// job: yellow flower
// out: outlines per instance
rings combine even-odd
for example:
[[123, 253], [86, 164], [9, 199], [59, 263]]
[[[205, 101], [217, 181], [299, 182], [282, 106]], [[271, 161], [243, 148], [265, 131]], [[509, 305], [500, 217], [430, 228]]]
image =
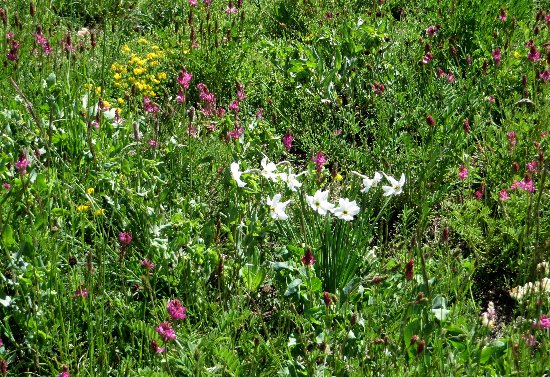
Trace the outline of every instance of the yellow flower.
[[137, 67], [133, 69], [134, 76], [135, 75], [137, 76], [140, 75], [144, 72], [143, 68], [137, 68]]
[[121, 50], [123, 53], [127, 53], [131, 52], [131, 50], [128, 45], [125, 44], [121, 49]]
[[155, 50], [159, 50], [160, 49], [158, 45], [154, 45], [150, 47], [152, 48], [151, 49]]
[[147, 94], [151, 97], [156, 97], [157, 94], [153, 91], [151, 91]]
[[105, 100], [103, 100], [103, 103], [105, 107], [110, 108], [112, 107], [110, 102], [109, 102]]
[[120, 80], [122, 77], [123, 76], [119, 73], [115, 73], [113, 77], [115, 81], [116, 80]]
[[516, 59], [519, 59], [521, 56], [521, 54], [517, 51], [516, 50], [513, 54]]
[[87, 83], [86, 83], [82, 86], [86, 89], [91, 90], [93, 88], [93, 84]]
[[164, 72], [160, 72], [157, 76], [159, 80], [165, 80], [167, 78], [167, 74]]
[[117, 97], [117, 101], [119, 104], [123, 104], [125, 103], [124, 99], [119, 97], [118, 99]]
[[86, 204], [81, 204], [76, 207], [77, 211], [82, 212], [88, 211], [90, 207], [90, 204], [88, 203]]
[[105, 209], [100, 208], [100, 209], [95, 210], [93, 213], [93, 215], [98, 216], [104, 215], [105, 213]]
[[139, 40], [138, 38], [138, 43], [146, 45], [144, 44], [148, 44], [148, 41], [144, 38], [140, 38]]
[[149, 53], [146, 55], [147, 59], [152, 60], [153, 60], [157, 58], [157, 54], [155, 53]]
[[160, 81], [154, 78], [152, 78], [151, 81], [156, 85], [157, 85], [161, 82]]
[[96, 190], [92, 187], [88, 187], [90, 188], [87, 188], [86, 193], [89, 195], [93, 195], [95, 191]]
[[101, 95], [102, 90], [101, 86], [97, 86], [95, 89], [95, 91], [98, 96]]
[[343, 179], [342, 175], [339, 173], [337, 173], [333, 178], [334, 181], [342, 181]]

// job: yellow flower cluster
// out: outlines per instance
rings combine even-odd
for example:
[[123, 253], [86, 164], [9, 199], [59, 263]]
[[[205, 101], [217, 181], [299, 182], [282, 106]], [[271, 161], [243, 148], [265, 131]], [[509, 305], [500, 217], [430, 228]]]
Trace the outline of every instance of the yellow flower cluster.
[[[150, 42], [144, 38], [137, 39], [137, 46], [132, 50], [128, 45], [124, 45], [121, 50], [127, 57], [126, 63], [112, 63], [111, 70], [113, 74], [114, 86], [120, 89], [124, 96], [129, 96], [133, 87], [141, 95], [146, 95], [150, 97], [156, 97], [161, 84], [167, 79], [167, 74], [162, 69], [163, 62], [166, 60], [166, 52], [162, 50], [159, 46], [150, 44]], [[123, 100], [120, 96], [118, 100], [120, 104]]]

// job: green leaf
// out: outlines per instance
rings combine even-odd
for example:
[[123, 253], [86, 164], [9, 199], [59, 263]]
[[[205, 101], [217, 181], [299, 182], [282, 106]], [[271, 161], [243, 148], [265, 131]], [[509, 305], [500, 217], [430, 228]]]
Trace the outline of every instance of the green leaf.
[[284, 294], [285, 297], [289, 297], [295, 294], [299, 291], [299, 288], [302, 283], [302, 280], [298, 278], [298, 279], [293, 280], [287, 287], [287, 288]]
[[15, 244], [13, 230], [10, 224], [6, 224], [3, 231], [2, 236], [2, 240], [5, 247], [7, 248]]
[[499, 340], [495, 340], [483, 348], [480, 358], [480, 364], [484, 365], [487, 364], [492, 357], [500, 357], [504, 352], [506, 348], [506, 343]]

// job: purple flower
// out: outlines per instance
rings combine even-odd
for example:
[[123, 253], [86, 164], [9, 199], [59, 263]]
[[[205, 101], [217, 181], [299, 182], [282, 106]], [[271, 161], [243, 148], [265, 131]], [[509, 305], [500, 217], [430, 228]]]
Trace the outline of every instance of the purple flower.
[[438, 32], [439, 28], [439, 26], [437, 25], [430, 25], [425, 31], [428, 36], [433, 36]]
[[244, 132], [244, 128], [236, 126], [233, 130], [227, 132], [227, 137], [230, 139], [239, 139], [240, 137]]
[[432, 115], [428, 114], [430, 115], [427, 115], [425, 119], [427, 124], [431, 127], [434, 127], [435, 125], [435, 121]]
[[313, 157], [312, 161], [316, 164], [317, 170], [319, 170], [327, 163], [328, 159], [326, 155], [321, 151], [320, 151]]
[[147, 258], [143, 260], [142, 260], [140, 264], [142, 267], [149, 271], [151, 271], [155, 269], [155, 265], [152, 261]]
[[468, 118], [465, 118], [463, 124], [464, 131], [465, 133], [469, 133], [470, 131], [470, 122]]
[[372, 86], [373, 86], [373, 92], [378, 95], [384, 93], [385, 89], [384, 85], [378, 82], [374, 82]]
[[543, 314], [541, 314], [539, 321], [534, 324], [533, 323], [533, 328], [538, 329], [550, 328], [550, 318]]
[[167, 305], [167, 310], [172, 320], [182, 320], [186, 318], [186, 307], [182, 306], [181, 302], [177, 299], [176, 299], [169, 301]]
[[531, 172], [538, 172], [537, 167], [537, 161], [535, 160], [532, 161], [527, 163], [526, 165], [527, 169]]
[[50, 55], [52, 51], [49, 41], [40, 33], [37, 33], [33, 36], [35, 36], [35, 42], [37, 45], [41, 45], [42, 48], [45, 55]]
[[228, 14], [236, 14], [238, 13], [238, 9], [234, 6], [230, 3], [227, 7], [225, 11]]
[[168, 341], [172, 341], [176, 340], [176, 334], [171, 325], [168, 321], [163, 321], [159, 326], [155, 328], [155, 331], [162, 337], [165, 342]]
[[411, 280], [413, 279], [414, 273], [414, 260], [412, 259], [410, 259], [406, 265], [405, 272], [406, 279], [410, 281]]
[[182, 91], [183, 90], [179, 89], [176, 98], [176, 102], [178, 103], [182, 103], [186, 100], [186, 96], [185, 95]]
[[129, 246], [132, 240], [132, 236], [131, 232], [120, 232], [119, 235], [119, 240], [122, 246], [125, 247]]
[[144, 110], [149, 113], [153, 113], [154, 114], [159, 112], [160, 110], [159, 106], [150, 100], [148, 96], [144, 96], [143, 98], [143, 102]]
[[327, 291], [324, 291], [323, 296], [323, 300], [327, 308], [329, 307], [332, 301], [332, 299], [330, 295]]
[[455, 78], [454, 74], [450, 71], [449, 72], [447, 75], [447, 80], [449, 83], [453, 83], [455, 82]]
[[550, 71], [546, 70], [539, 74], [539, 78], [545, 82], [545, 83], [549, 81], [550, 79]]
[[490, 95], [487, 99], [487, 100], [490, 104], [494, 104], [495, 102], [495, 97], [492, 95]]
[[196, 0], [190, 0], [188, 1], [190, 6], [192, 7], [196, 7], [198, 5], [198, 1]]
[[89, 294], [86, 288], [84, 287], [76, 290], [75, 289], [74, 297], [77, 298], [82, 298], [86, 299], [87, 298]]
[[290, 151], [292, 144], [294, 138], [292, 134], [291, 134], [289, 130], [282, 138], [282, 142], [284, 146], [287, 151]]
[[515, 131], [509, 131], [507, 134], [507, 136], [509, 143], [512, 147], [516, 145], [517, 141], [517, 139]]
[[461, 165], [458, 170], [459, 170], [458, 175], [458, 176], [460, 180], [465, 180], [468, 176], [468, 169], [463, 165]]
[[156, 353], [162, 353], [166, 352], [166, 348], [164, 347], [160, 347], [155, 339], [153, 339], [150, 346], [151, 350]]
[[436, 74], [437, 78], [445, 77], [446, 75], [446, 74], [442, 68], [438, 67], [436, 71]]
[[515, 180], [512, 184], [510, 188], [511, 189], [517, 189], [519, 188], [525, 191], [532, 193], [535, 191], [535, 188], [533, 180], [528, 176], [526, 177], [520, 181]]
[[148, 144], [151, 148], [156, 149], [154, 148], [159, 148], [160, 146], [160, 145], [157, 140], [152, 139], [148, 141]]
[[239, 109], [239, 104], [238, 100], [234, 100], [229, 104], [228, 108], [229, 110], [235, 112], [233, 113], [238, 113]]
[[497, 47], [497, 48], [492, 51], [492, 56], [496, 65], [500, 65], [501, 59], [501, 53], [500, 48]]
[[246, 97], [244, 90], [244, 85], [239, 82], [236, 82], [236, 91], [238, 100], [241, 101], [245, 99]]
[[501, 201], [505, 201], [510, 199], [510, 198], [507, 191], [504, 189], [502, 189], [499, 193], [499, 198]]
[[193, 75], [190, 73], [184, 68], [183, 67], [179, 74], [177, 80], [178, 83], [186, 89], [189, 89], [189, 85], [192, 79]]
[[481, 186], [476, 192], [475, 190], [474, 197], [475, 199], [480, 200], [484, 197], [485, 193], [485, 186]]

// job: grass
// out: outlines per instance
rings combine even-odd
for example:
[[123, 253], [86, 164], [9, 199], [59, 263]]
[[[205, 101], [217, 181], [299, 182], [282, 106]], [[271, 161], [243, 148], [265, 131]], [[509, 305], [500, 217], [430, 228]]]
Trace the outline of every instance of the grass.
[[[549, 99], [549, 9], [525, 0], [504, 6], [484, 1], [301, 2], [293, 0], [229, 2], [105, 1], [70, 3], [58, 0], [49, 3], [13, 1], [0, 9], [2, 64], [0, 71], [0, 261], [0, 371], [3, 375], [116, 376], [429, 375], [501, 375], [546, 376], [550, 357], [549, 287], [550, 207], [547, 172]], [[184, 319], [173, 314], [174, 299], [186, 307]]]

